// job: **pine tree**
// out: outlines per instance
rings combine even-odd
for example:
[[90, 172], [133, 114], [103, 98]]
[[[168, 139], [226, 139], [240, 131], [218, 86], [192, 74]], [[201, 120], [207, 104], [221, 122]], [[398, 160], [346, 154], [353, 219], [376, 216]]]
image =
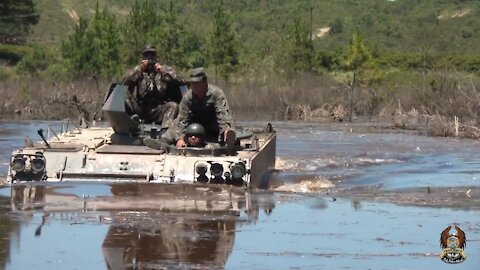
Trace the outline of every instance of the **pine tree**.
[[238, 58], [237, 45], [234, 33], [231, 28], [230, 16], [226, 12], [222, 0], [220, 0], [213, 16], [213, 27], [208, 39], [211, 64], [214, 64], [216, 75], [221, 77], [222, 79], [227, 80], [235, 68], [238, 63]]
[[364, 42], [362, 36], [357, 33], [353, 34], [351, 42], [347, 47], [344, 55], [343, 66], [344, 70], [348, 72], [346, 83], [349, 95], [349, 121], [352, 121], [353, 110], [355, 101], [355, 87], [364, 84], [370, 84], [380, 76], [377, 71], [377, 67], [370, 50]]
[[147, 43], [153, 45], [158, 46], [162, 37], [158, 34], [165, 31], [161, 28], [163, 27], [163, 19], [160, 13], [158, 13], [153, 1], [148, 1], [146, 0], [139, 2], [139, 0], [135, 0], [130, 12], [126, 19], [126, 20], [122, 27], [122, 34], [124, 47], [123, 50], [127, 64], [132, 65], [138, 63], [138, 58], [141, 54], [143, 48]]
[[39, 20], [39, 14], [36, 12], [33, 0], [17, 0], [13, 1], [3, 0], [0, 3], [0, 41], [9, 43], [24, 42], [25, 38], [29, 33], [31, 26], [37, 24]]
[[113, 13], [107, 12], [106, 8], [94, 17], [94, 24], [97, 24], [96, 33], [100, 34], [99, 42], [100, 58], [102, 62], [102, 66], [101, 70], [103, 74], [110, 78], [120, 73], [122, 60], [120, 55], [121, 39], [119, 32], [119, 26]]
[[185, 31], [183, 26], [180, 22], [178, 18], [178, 13], [177, 8], [174, 1], [169, 1], [168, 5], [165, 11], [164, 18], [164, 27], [161, 33], [161, 38], [159, 38], [160, 43], [161, 53], [162, 60], [170, 65], [174, 65], [178, 67], [186, 67], [185, 55], [184, 46], [184, 41]]
[[181, 69], [185, 69], [197, 67], [204, 65], [206, 56], [202, 54], [203, 49], [202, 42], [198, 36], [192, 33], [187, 32], [184, 27], [185, 23], [179, 16], [180, 11], [175, 0], [169, 0], [163, 18], [163, 32], [160, 32], [161, 36], [159, 39], [161, 51], [160, 54], [161, 59], [166, 63]]
[[302, 22], [300, 18], [295, 18], [291, 25], [288, 28], [287, 34], [283, 38], [283, 51], [280, 57], [280, 61], [281, 65], [287, 69], [291, 69], [294, 71], [312, 71], [313, 47], [312, 40], [310, 34], [310, 30], [306, 24]]
[[120, 73], [121, 69], [120, 45], [120, 37], [118, 31], [118, 26], [115, 17], [104, 8], [101, 12], [97, 3], [97, 5], [94, 16], [90, 21], [81, 17], [78, 25], [77, 25], [73, 34], [69, 36], [67, 40], [62, 43], [62, 50], [64, 58], [68, 59], [74, 75], [93, 76], [97, 78], [104, 75], [108, 78], [112, 78]]
[[68, 37], [66, 41], [62, 42], [62, 54], [65, 59], [68, 59], [70, 66], [69, 68], [72, 69], [73, 73], [77, 74], [81, 73], [87, 69], [88, 58], [87, 44], [88, 46], [87, 33], [89, 21], [85, 18], [81, 17], [72, 34]]

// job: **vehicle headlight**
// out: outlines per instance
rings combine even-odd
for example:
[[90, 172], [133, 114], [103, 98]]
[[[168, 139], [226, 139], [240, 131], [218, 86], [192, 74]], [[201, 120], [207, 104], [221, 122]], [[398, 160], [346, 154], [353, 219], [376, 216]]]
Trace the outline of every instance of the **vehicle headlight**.
[[31, 160], [31, 166], [32, 170], [34, 173], [43, 172], [45, 169], [45, 160], [41, 158], [33, 158], [35, 159]]
[[232, 177], [235, 179], [239, 179], [243, 177], [246, 173], [246, 166], [244, 162], [238, 162], [233, 165], [232, 165], [230, 169], [231, 171]]
[[221, 177], [223, 173], [223, 166], [219, 163], [212, 163], [210, 167], [210, 172], [213, 176], [217, 177]]
[[206, 165], [202, 163], [198, 164], [197, 164], [195, 168], [196, 173], [200, 175], [205, 175], [207, 171], [207, 165]]
[[24, 171], [26, 166], [25, 163], [25, 159], [22, 157], [15, 157], [13, 161], [11, 163], [11, 168], [17, 172], [22, 172]]

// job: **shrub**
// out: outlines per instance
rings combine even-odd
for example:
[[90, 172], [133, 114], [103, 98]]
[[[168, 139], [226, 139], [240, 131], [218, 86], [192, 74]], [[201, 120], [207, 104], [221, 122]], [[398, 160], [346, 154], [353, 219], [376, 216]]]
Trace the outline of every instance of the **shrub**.
[[5, 61], [9, 64], [15, 64], [20, 61], [23, 57], [31, 53], [32, 52], [32, 48], [27, 46], [19, 45], [0, 45], [0, 60], [4, 60]]
[[0, 81], [3, 81], [13, 76], [14, 74], [14, 73], [10, 67], [0, 65]]

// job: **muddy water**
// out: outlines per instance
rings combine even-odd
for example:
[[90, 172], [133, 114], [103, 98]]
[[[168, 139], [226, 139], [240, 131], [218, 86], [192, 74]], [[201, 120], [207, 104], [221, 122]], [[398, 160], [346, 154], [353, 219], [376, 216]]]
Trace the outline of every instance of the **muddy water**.
[[[277, 169], [268, 191], [247, 192], [237, 189], [215, 186], [151, 186], [127, 184], [109, 185], [86, 183], [73, 186], [68, 184], [49, 186], [20, 186], [0, 189], [0, 269], [260, 269], [480, 269], [480, 208], [479, 141], [425, 137], [393, 132], [368, 124], [352, 126], [327, 124], [280, 122], [274, 125], [278, 129]], [[440, 260], [440, 234], [449, 224], [455, 224], [465, 231], [467, 240], [465, 251], [468, 260], [458, 265], [448, 265]], [[9, 152], [23, 143], [23, 137], [28, 134], [33, 138], [38, 127], [46, 123], [0, 123], [0, 161], [7, 164]], [[6, 172], [5, 164], [0, 170], [1, 174]], [[259, 123], [243, 123], [254, 126]]]

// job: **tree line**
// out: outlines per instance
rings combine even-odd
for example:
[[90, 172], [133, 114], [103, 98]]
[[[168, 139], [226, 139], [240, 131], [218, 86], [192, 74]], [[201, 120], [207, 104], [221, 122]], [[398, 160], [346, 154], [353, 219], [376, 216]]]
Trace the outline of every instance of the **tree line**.
[[238, 61], [235, 49], [235, 39], [231, 29], [228, 15], [225, 11], [222, 1], [217, 1], [217, 10], [212, 18], [210, 35], [206, 37], [199, 36], [184, 29], [185, 19], [179, 16], [179, 8], [174, 1], [168, 1], [168, 5], [159, 7], [155, 1], [135, 1], [126, 19], [122, 23], [106, 8], [100, 8], [98, 2], [92, 19], [81, 18], [73, 33], [62, 44], [61, 48], [62, 54], [76, 75], [85, 75], [104, 76], [111, 78], [121, 75], [122, 67], [137, 64], [144, 44], [152, 44], [156, 46], [159, 59], [162, 63], [175, 66], [180, 70], [211, 64], [222, 78], [227, 79], [234, 69]]
[[25, 0], [7, 1], [0, 1], [0, 42], [4, 44], [20, 44], [25, 43], [25, 38], [29, 33], [31, 25], [38, 23], [40, 15], [36, 12], [34, 4], [32, 0]]
[[[173, 0], [156, 1], [132, 0], [128, 13], [122, 18], [110, 9], [97, 3], [91, 16], [80, 16], [75, 28], [59, 46], [24, 45], [0, 44], [0, 57], [9, 62], [17, 74], [7, 74], [0, 65], [0, 80], [19, 74], [23, 76], [67, 82], [80, 81], [86, 78], [102, 79], [103, 83], [121, 79], [125, 71], [138, 63], [143, 46], [148, 43], [156, 46], [160, 62], [173, 66], [182, 71], [199, 66], [208, 67], [226, 88], [233, 107], [240, 111], [257, 110], [253, 107], [270, 108], [272, 114], [283, 113], [296, 105], [307, 106], [313, 111], [319, 109], [329, 112], [341, 105], [347, 108], [349, 120], [356, 115], [391, 114], [398, 108], [420, 108], [428, 114], [461, 115], [477, 118], [476, 79], [480, 65], [480, 55], [473, 52], [464, 53], [438, 50], [437, 45], [438, 19], [424, 20], [424, 31], [417, 38], [417, 50], [388, 49], [378, 45], [369, 33], [359, 28], [352, 32], [344, 17], [331, 20], [327, 36], [320, 38], [314, 36], [311, 17], [297, 15], [284, 22], [284, 27], [274, 36], [266, 37], [253, 46], [247, 40], [239, 22], [245, 21], [236, 14], [232, 14], [232, 10], [247, 7], [256, 0], [244, 0], [236, 2], [208, 1], [209, 6], [197, 6], [196, 0], [191, 3], [200, 13], [209, 15], [199, 20], [192, 19], [184, 13], [186, 7]], [[456, 109], [447, 102], [466, 103], [469, 108], [461, 110]], [[339, 35], [348, 35], [348, 40], [340, 43], [329, 43]], [[273, 9], [279, 8], [268, 1], [257, 1], [260, 6], [266, 5]], [[23, 103], [28, 101], [28, 90], [18, 97]], [[285, 5], [298, 5], [285, 0]], [[249, 27], [258, 27], [253, 20]], [[248, 99], [247, 91], [255, 98]], [[251, 36], [260, 35], [252, 31]], [[348, 3], [354, 0], [338, 1]]]
[[[87, 76], [118, 78], [126, 68], [137, 63], [142, 48], [147, 42], [158, 47], [160, 61], [182, 70], [198, 66], [212, 67], [218, 77], [226, 80], [235, 72], [270, 69], [288, 76], [301, 72], [311, 72], [316, 73], [349, 71], [345, 69], [344, 60], [349, 52], [348, 40], [353, 41], [355, 36], [372, 36], [360, 26], [378, 23], [362, 11], [355, 21], [358, 30], [352, 31], [348, 18], [333, 17], [329, 24], [328, 37], [322, 39], [316, 38], [313, 32], [312, 17], [308, 18], [307, 14], [298, 10], [304, 4], [280, 3], [292, 10], [298, 11], [297, 15], [285, 14], [293, 19], [287, 21], [281, 32], [270, 38], [258, 39], [257, 44], [253, 46], [239, 27], [238, 23], [246, 24], [238, 13], [233, 14], [232, 10], [243, 10], [256, 5], [274, 7], [267, 2], [248, 0], [237, 2], [226, 7], [222, 0], [211, 1], [207, 3], [209, 18], [208, 22], [191, 18], [184, 14], [186, 1], [167, 0], [163, 1], [133, 0], [126, 17], [122, 17], [97, 2], [93, 16], [87, 17], [81, 15], [74, 29], [58, 47], [35, 44], [27, 46], [0, 45], [0, 58], [17, 65], [19, 73], [69, 78]], [[377, 40], [368, 40], [364, 42], [378, 66], [384, 69], [425, 70], [446, 68], [475, 73], [479, 71], [480, 54], [438, 51], [435, 47], [438, 36], [438, 19], [426, 20], [432, 17], [427, 14], [417, 20], [423, 24], [424, 32], [420, 33], [417, 40], [419, 50], [388, 50], [378, 44]], [[32, 1], [4, 1], [0, 22], [7, 26], [0, 31], [0, 38], [6, 38], [15, 24], [20, 23], [22, 32], [18, 37], [24, 39], [32, 25], [38, 22], [39, 16]], [[376, 1], [368, 1], [362, 6], [384, 10], [391, 13], [384, 5], [398, 5], [397, 10], [403, 10], [408, 3], [374, 4]], [[349, 38], [343, 43], [329, 43], [346, 34]], [[311, 5], [311, 11], [315, 5], [325, 8], [326, 3], [316, 2]], [[203, 4], [193, 3], [195, 9], [199, 9]], [[351, 3], [352, 8], [356, 8], [361, 11], [356, 3]], [[413, 1], [410, 6], [420, 6]], [[251, 36], [258, 36], [258, 33], [252, 32]], [[191, 26], [192, 22], [200, 25]], [[272, 34], [266, 31], [265, 36]], [[384, 23], [392, 24], [391, 20]], [[243, 25], [249, 28], [253, 26]]]
[[[135, 0], [126, 18], [122, 21], [106, 7], [101, 7], [98, 1], [93, 16], [89, 17], [80, 17], [73, 31], [58, 47], [37, 45], [27, 46], [13, 46], [8, 44], [0, 45], [0, 58], [15, 66], [19, 74], [39, 75], [70, 79], [81, 77], [94, 77], [112, 79], [118, 79], [123, 73], [125, 69], [138, 63], [141, 52], [145, 44], [156, 45], [158, 57], [163, 64], [171, 65], [181, 70], [202, 66], [210, 66], [220, 78], [227, 80], [231, 73], [235, 72], [239, 63], [238, 56], [238, 42], [231, 27], [231, 16], [226, 12], [223, 0], [215, 1], [216, 8], [209, 26], [209, 34], [204, 36], [185, 29], [186, 18], [179, 16], [180, 8], [174, 0], [167, 1], [167, 6], [155, 1], [141, 0]], [[35, 22], [25, 23], [26, 28]]]

